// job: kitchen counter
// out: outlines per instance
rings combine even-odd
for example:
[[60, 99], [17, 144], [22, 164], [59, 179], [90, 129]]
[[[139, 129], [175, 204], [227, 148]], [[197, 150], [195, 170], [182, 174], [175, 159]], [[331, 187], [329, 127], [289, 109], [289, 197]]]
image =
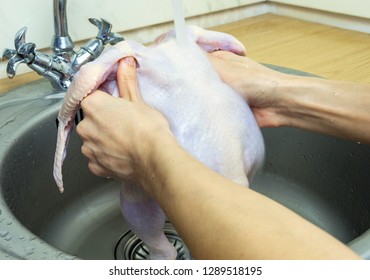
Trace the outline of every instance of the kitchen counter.
[[[217, 26], [212, 29], [232, 34], [240, 40], [247, 48], [248, 52], [248, 56], [260, 62], [282, 66], [299, 70], [315, 74], [330, 79], [344, 80], [362, 83], [370, 83], [370, 34], [341, 29], [328, 26], [270, 14], [266, 14], [228, 24]], [[12, 80], [6, 79], [0, 79], [0, 93], [37, 79], [43, 78], [34, 73], [20, 75], [15, 76]]]

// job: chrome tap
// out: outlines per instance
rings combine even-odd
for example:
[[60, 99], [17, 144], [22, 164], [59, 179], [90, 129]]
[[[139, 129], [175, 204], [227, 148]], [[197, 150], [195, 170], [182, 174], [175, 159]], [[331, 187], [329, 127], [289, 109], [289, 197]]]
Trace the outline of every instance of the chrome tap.
[[90, 40], [76, 52], [74, 50], [74, 44], [68, 33], [68, 29], [66, 13], [66, 6], [67, 0], [54, 0], [54, 17], [55, 35], [53, 36], [51, 46], [52, 54], [45, 54], [37, 51], [35, 43], [26, 43], [25, 37], [27, 29], [26, 27], [19, 30], [16, 34], [14, 42], [15, 49], [5, 49], [1, 59], [8, 59], [7, 72], [9, 78], [13, 78], [16, 74], [16, 70], [19, 64], [24, 63], [40, 75], [46, 77], [51, 83], [54, 88], [61, 90], [67, 90], [75, 75], [82, 65], [97, 58], [103, 50], [106, 44], [114, 44], [124, 40], [123, 37], [111, 32], [112, 25], [107, 20], [89, 19], [89, 21], [97, 27], [99, 31], [97, 37]]
[[54, 31], [55, 33], [52, 39], [51, 46], [52, 51], [55, 55], [65, 57], [70, 60], [74, 54], [73, 47], [74, 49], [74, 44], [68, 32], [68, 24], [66, 10], [66, 6], [67, 0], [54, 0], [53, 8], [54, 18]]

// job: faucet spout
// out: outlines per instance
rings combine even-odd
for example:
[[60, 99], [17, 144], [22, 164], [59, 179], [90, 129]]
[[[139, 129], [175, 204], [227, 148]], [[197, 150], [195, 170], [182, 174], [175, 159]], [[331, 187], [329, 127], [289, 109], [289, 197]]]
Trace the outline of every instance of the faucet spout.
[[67, 37], [69, 36], [68, 31], [67, 19], [66, 10], [67, 0], [54, 0], [54, 5], [53, 9], [54, 13], [54, 18], [55, 36], [60, 37]]
[[71, 38], [68, 33], [68, 27], [66, 9], [67, 4], [67, 0], [54, 0], [53, 4], [54, 20], [54, 24], [55, 34], [52, 39], [51, 47], [55, 55], [61, 56], [70, 61], [74, 53], [73, 48], [74, 50], [74, 44]]

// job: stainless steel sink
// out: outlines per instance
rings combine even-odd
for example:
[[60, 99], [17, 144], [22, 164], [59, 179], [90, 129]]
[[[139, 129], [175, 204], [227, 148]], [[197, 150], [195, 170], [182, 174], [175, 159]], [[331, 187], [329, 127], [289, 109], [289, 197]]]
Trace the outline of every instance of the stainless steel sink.
[[[56, 136], [56, 116], [62, 101], [63, 93], [53, 92], [48, 82], [42, 80], [17, 89], [0, 96], [0, 259], [103, 259], [126, 258], [126, 251], [140, 255], [141, 249], [129, 234], [129, 229], [121, 214], [119, 206], [119, 185], [116, 181], [96, 177], [89, 172], [85, 158], [80, 153], [81, 141], [74, 132], [71, 138], [67, 158], [64, 165], [65, 193], [60, 194], [52, 178], [52, 170]], [[350, 246], [365, 258], [370, 258], [370, 210], [370, 147], [359, 143], [347, 141], [291, 128], [263, 129], [267, 152], [266, 162], [263, 170], [254, 181], [252, 188], [280, 202], [327, 231]], [[301, 75], [305, 73], [279, 67], [274, 67], [281, 71]], [[176, 233], [173, 229], [168, 229], [169, 235]], [[178, 238], [174, 237], [175, 242], [181, 243]], [[122, 240], [129, 240], [125, 245]]]

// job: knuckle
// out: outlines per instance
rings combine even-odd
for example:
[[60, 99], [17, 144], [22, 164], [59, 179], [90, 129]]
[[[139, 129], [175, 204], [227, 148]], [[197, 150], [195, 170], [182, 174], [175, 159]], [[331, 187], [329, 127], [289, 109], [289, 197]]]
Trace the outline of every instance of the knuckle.
[[91, 162], [89, 162], [88, 166], [90, 171], [95, 175], [98, 176], [102, 177], [106, 177], [106, 173], [104, 169], [102, 167], [95, 163]]
[[82, 120], [76, 127], [76, 131], [78, 135], [82, 136], [84, 135], [83, 122]]
[[86, 156], [88, 156], [89, 152], [88, 154], [88, 147], [87, 149], [86, 145], [82, 145], [81, 148], [81, 153]]

